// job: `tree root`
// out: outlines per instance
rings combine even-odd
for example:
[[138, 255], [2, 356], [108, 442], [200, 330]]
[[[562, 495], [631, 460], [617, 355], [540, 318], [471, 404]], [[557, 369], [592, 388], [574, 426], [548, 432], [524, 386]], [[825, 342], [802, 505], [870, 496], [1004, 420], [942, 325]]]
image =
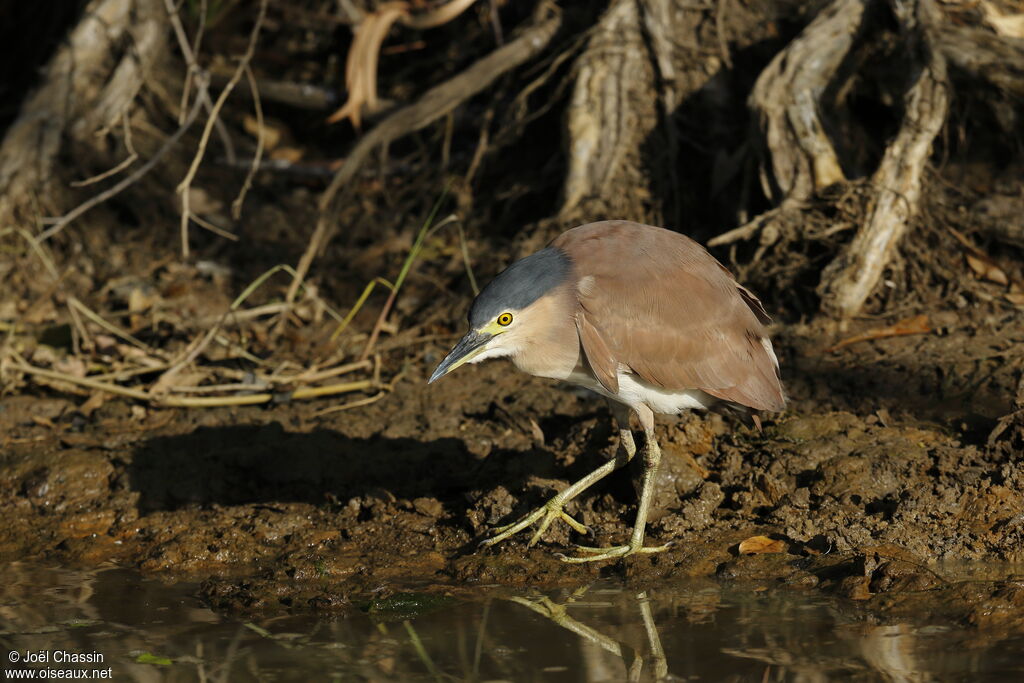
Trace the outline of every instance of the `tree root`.
[[[917, 214], [923, 176], [934, 140], [947, 118], [951, 88], [947, 73], [947, 54], [955, 55], [960, 66], [988, 64], [1019, 48], [1011, 42], [997, 48], [989, 35], [965, 29], [949, 29], [933, 0], [917, 0], [911, 3], [891, 2], [891, 7], [905, 34], [915, 76], [903, 99], [903, 119], [898, 134], [888, 143], [881, 162], [870, 179], [864, 219], [852, 240], [823, 271], [818, 289], [822, 309], [843, 319], [858, 315], [894, 257], [903, 236]], [[806, 212], [809, 200], [821, 196], [823, 189], [846, 181], [834, 147], [826, 135], [818, 114], [819, 101], [850, 49], [872, 0], [834, 0], [761, 74], [748, 103], [758, 116], [770, 160], [770, 168], [762, 168], [763, 191], [779, 203], [775, 208], [740, 227], [717, 236], [708, 243], [716, 247], [762, 235], [755, 261], [778, 239], [776, 223], [793, 223], [792, 219]], [[1009, 62], [1001, 69], [994, 68], [988, 78], [1002, 89], [1013, 93], [1018, 65]], [[989, 47], [974, 58], [963, 42], [972, 36]]]
[[846, 319], [858, 314], [882, 277], [884, 270], [894, 256], [900, 241], [918, 211], [922, 176], [930, 154], [933, 141], [945, 121], [949, 104], [949, 87], [945, 58], [935, 48], [930, 38], [940, 18], [931, 0], [921, 0], [912, 8], [901, 11], [902, 4], [894, 3], [898, 18], [919, 43], [923, 63], [916, 81], [904, 98], [904, 118], [900, 131], [887, 148], [882, 161], [871, 180], [876, 192], [865, 223], [840, 255], [824, 270], [819, 288], [824, 309]]
[[[729, 50], [723, 46], [720, 51], [702, 50], [702, 28], [707, 25], [712, 5], [685, 6], [666, 0], [613, 0], [592, 31], [584, 51], [575, 64], [576, 77], [566, 116], [567, 158], [568, 163], [559, 215], [562, 222], [613, 216], [657, 223], [681, 223], [678, 131], [671, 119], [681, 103], [705, 87], [721, 69]], [[628, 194], [620, 191], [624, 186], [633, 189]], [[661, 207], [654, 198], [662, 197]]]
[[[35, 224], [40, 213], [47, 213], [58, 205], [52, 198], [62, 193], [54, 184], [56, 160], [66, 135], [94, 146], [93, 133], [116, 125], [148, 77], [153, 63], [165, 53], [166, 38], [165, 18], [157, 0], [94, 0], [84, 10], [82, 19], [48, 64], [40, 87], [24, 101], [18, 118], [12, 123], [0, 146], [0, 225]], [[124, 50], [127, 41], [132, 49]]]
[[632, 178], [625, 182], [622, 176], [628, 172], [625, 156], [636, 152], [643, 140], [656, 124], [656, 110], [650, 98], [653, 76], [641, 33], [640, 4], [632, 0], [614, 0], [599, 21], [585, 51], [577, 61], [577, 76], [567, 115], [567, 130], [569, 138], [568, 165], [560, 214], [567, 217], [588, 198], [598, 198], [601, 202], [612, 192], [611, 188], [623, 185], [633, 187], [643, 183], [642, 179]]
[[749, 105], [758, 117], [764, 140], [770, 153], [771, 173], [762, 167], [762, 184], [766, 196], [781, 200], [787, 205], [806, 200], [818, 191], [845, 179], [835, 151], [825, 132], [818, 113], [818, 101], [849, 51], [862, 23], [866, 0], [834, 0], [804, 31], [773, 59], [760, 75], [749, 100]]
[[1004, 37], [979, 28], [959, 27], [940, 20], [930, 37], [935, 47], [951, 65], [967, 73], [973, 78], [983, 79], [1001, 91], [1020, 97], [1024, 95], [1024, 40]]
[[779, 202], [778, 206], [729, 231], [708, 241], [710, 247], [722, 246], [761, 235], [756, 261], [779, 239], [780, 225], [790, 223], [802, 211], [807, 200], [822, 190], [845, 179], [837, 154], [822, 125], [819, 113], [819, 101], [849, 51], [860, 29], [868, 0], [834, 0], [783, 50], [777, 54], [759, 76], [748, 102], [758, 121], [769, 164], [762, 163], [760, 175], [764, 195]]

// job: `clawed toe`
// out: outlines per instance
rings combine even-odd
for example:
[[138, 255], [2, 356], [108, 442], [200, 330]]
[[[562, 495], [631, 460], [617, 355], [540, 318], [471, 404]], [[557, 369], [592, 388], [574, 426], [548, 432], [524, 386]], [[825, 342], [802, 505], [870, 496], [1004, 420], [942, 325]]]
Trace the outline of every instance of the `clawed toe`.
[[564, 522], [577, 532], [584, 535], [592, 536], [591, 529], [578, 521], [563, 510], [561, 504], [552, 501], [511, 524], [492, 529], [495, 535], [480, 542], [480, 547], [488, 547], [504, 540], [534, 524], [538, 524], [537, 528], [526, 547], [532, 547], [537, 543], [543, 534], [554, 521], [559, 520]]
[[577, 550], [584, 555], [578, 556], [570, 556], [560, 553], [556, 555], [565, 563], [583, 563], [616, 559], [636, 554], [651, 554], [663, 552], [671, 548], [675, 542], [670, 542], [660, 546], [643, 546], [630, 544], [621, 546], [603, 547], [576, 546]]

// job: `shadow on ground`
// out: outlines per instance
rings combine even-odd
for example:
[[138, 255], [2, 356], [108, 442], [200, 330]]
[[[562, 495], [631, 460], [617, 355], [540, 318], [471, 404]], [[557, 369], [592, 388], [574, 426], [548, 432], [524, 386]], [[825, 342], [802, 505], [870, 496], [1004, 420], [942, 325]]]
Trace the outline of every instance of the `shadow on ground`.
[[523, 487], [527, 477], [538, 472], [555, 472], [555, 456], [543, 450], [493, 450], [485, 460], [472, 456], [461, 439], [447, 438], [422, 441], [411, 438], [351, 438], [330, 429], [291, 433], [275, 422], [263, 425], [201, 427], [188, 434], [156, 437], [140, 445], [127, 469], [131, 489], [139, 493], [139, 513], [176, 510], [188, 506], [306, 503], [311, 504], [343, 503], [357, 497], [379, 493], [409, 500], [425, 497], [440, 499], [458, 498], [471, 489], [504, 485], [517, 489]]

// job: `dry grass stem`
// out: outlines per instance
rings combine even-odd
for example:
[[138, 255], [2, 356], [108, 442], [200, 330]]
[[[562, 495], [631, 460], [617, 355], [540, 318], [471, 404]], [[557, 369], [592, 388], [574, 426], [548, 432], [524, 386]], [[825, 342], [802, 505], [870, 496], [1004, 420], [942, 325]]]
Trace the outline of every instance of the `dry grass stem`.
[[177, 143], [194, 122], [198, 115], [200, 107], [198, 101], [189, 112], [185, 119], [176, 131], [167, 139], [150, 159], [128, 176], [106, 190], [97, 194], [62, 216], [57, 218], [44, 219], [43, 223], [50, 226], [35, 238], [37, 242], [43, 242], [61, 231], [70, 223], [89, 210], [115, 196], [135, 183], [155, 167], [163, 158]]

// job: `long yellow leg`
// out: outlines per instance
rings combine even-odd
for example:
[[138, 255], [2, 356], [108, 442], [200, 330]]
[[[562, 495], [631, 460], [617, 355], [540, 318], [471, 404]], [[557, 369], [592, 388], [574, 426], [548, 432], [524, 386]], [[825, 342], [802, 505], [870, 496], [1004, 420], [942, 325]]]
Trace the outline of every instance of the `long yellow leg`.
[[652, 547], [643, 547], [646, 524], [653, 492], [654, 483], [661, 457], [661, 452], [655, 436], [653, 413], [644, 406], [642, 410], [636, 410], [641, 422], [644, 427], [646, 436], [643, 453], [642, 489], [635, 524], [629, 541], [627, 545], [602, 548], [578, 546], [579, 551], [584, 552], [584, 556], [577, 557], [559, 556], [564, 561], [570, 563], [578, 563], [608, 560], [635, 554], [648, 554], [662, 552], [670, 548], [673, 543]]
[[629, 411], [623, 404], [608, 402], [619, 428], [620, 436], [619, 445], [616, 456], [556, 495], [544, 505], [538, 508], [514, 523], [493, 529], [495, 535], [482, 542], [480, 546], [490, 546], [502, 541], [539, 521], [538, 527], [528, 543], [528, 547], [534, 546], [553, 521], [561, 519], [581, 534], [590, 534], [589, 529], [564, 512], [563, 506], [587, 489], [614, 471], [626, 465], [636, 453], [636, 447], [629, 425]]

